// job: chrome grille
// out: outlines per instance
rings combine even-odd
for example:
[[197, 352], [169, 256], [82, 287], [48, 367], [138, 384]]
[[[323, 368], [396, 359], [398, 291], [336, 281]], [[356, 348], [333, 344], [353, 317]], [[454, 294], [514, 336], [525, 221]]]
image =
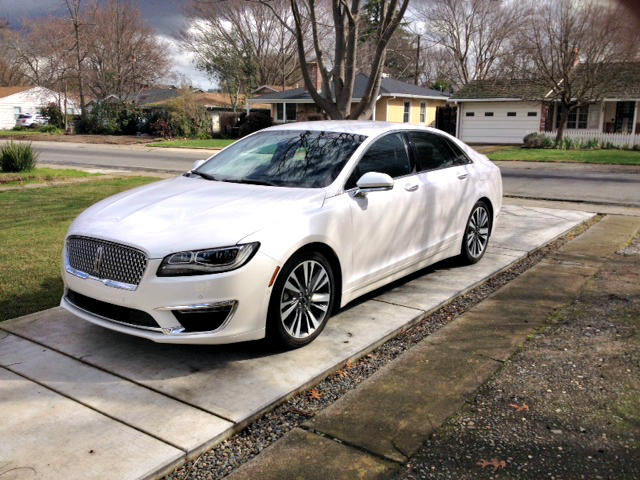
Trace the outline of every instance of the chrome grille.
[[67, 263], [74, 269], [100, 279], [105, 279], [132, 285], [138, 285], [146, 269], [147, 259], [143, 252], [134, 248], [107, 241], [81, 236], [72, 236], [67, 239], [66, 246]]

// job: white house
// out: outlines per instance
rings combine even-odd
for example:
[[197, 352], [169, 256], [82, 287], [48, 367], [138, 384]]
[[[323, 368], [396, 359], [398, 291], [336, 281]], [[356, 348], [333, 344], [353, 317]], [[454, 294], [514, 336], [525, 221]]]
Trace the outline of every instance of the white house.
[[[553, 136], [558, 127], [561, 110], [558, 103], [544, 100], [552, 93], [547, 89], [529, 80], [495, 80], [472, 81], [456, 92], [450, 100], [458, 106], [456, 136], [468, 143], [520, 144], [529, 132], [547, 132]], [[567, 136], [583, 138], [597, 138], [604, 141], [639, 143], [640, 125], [640, 63], [615, 64], [619, 71], [601, 99], [572, 111], [569, 115], [565, 132]]]
[[[9, 129], [14, 127], [18, 116], [22, 113], [29, 113], [34, 114], [40, 112], [41, 108], [51, 103], [57, 103], [60, 101], [64, 109], [64, 95], [43, 87], [25, 86], [15, 86], [11, 87], [0, 87], [0, 129]], [[72, 99], [67, 97], [67, 113], [72, 114], [79, 114], [79, 105]]]

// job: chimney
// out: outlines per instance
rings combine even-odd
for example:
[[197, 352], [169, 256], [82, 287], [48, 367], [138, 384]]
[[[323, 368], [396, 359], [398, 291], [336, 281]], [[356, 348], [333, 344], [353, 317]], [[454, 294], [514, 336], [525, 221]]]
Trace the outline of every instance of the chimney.
[[322, 79], [319, 68], [317, 62], [308, 62], [307, 67], [312, 83], [316, 91], [320, 92], [322, 88]]

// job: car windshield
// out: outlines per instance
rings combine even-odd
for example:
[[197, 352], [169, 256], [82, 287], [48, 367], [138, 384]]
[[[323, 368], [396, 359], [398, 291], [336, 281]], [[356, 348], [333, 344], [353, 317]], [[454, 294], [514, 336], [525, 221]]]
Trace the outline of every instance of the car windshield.
[[353, 153], [366, 137], [358, 134], [314, 131], [274, 130], [259, 133], [238, 141], [210, 159], [196, 170], [196, 174], [208, 179], [223, 181], [293, 187], [316, 188], [327, 186], [335, 179]]

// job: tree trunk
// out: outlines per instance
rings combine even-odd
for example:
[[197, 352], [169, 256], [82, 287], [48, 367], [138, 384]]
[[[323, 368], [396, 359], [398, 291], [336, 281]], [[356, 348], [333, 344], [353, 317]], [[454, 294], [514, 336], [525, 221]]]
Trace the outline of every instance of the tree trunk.
[[565, 130], [569, 113], [569, 108], [562, 104], [563, 110], [561, 113], [559, 125], [556, 136], [555, 141], [555, 147], [557, 148], [560, 144], [562, 142], [564, 131]]

